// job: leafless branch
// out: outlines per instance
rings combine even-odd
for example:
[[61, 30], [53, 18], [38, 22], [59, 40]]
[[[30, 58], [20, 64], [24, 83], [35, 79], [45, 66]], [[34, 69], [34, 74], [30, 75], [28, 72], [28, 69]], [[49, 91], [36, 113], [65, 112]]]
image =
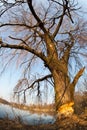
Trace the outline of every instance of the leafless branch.
[[23, 3], [27, 3], [23, 1], [15, 1], [14, 3], [10, 3], [4, 0], [2, 0], [0, 1], [4, 4], [2, 6], [6, 7], [4, 8], [6, 9], [2, 9], [0, 12], [0, 17], [6, 12], [10, 9], [15, 6], [18, 6], [22, 4]]
[[32, 0], [27, 0], [27, 2], [31, 11], [33, 15], [37, 21], [39, 25], [39, 27], [44, 31], [42, 32], [47, 33], [46, 29], [45, 28], [43, 23], [36, 13], [32, 5]]
[[6, 24], [1, 24], [0, 27], [4, 27], [7, 26], [5, 27], [10, 26], [16, 26], [21, 27], [25, 27], [29, 29], [34, 29], [32, 28], [38, 27], [38, 25], [30, 26], [26, 24], [13, 23], [4, 23]]
[[26, 51], [30, 52], [35, 55], [39, 57], [45, 61], [46, 59], [42, 52], [38, 52], [34, 49], [31, 48], [31, 47], [21, 44], [20, 45], [18, 44], [19, 45], [11, 44], [3, 43], [1, 40], [0, 43], [1, 47], [5, 48], [16, 49], [26, 50]]
[[74, 78], [73, 82], [71, 84], [75, 86], [78, 80], [82, 75], [85, 69], [85, 67], [83, 67], [83, 68], [78, 71], [80, 72], [77, 72], [76, 76]]
[[[23, 92], [25, 93], [26, 91], [32, 88], [33, 89], [34, 89], [34, 85], [37, 84], [39, 85], [37, 85], [38, 87], [37, 86], [38, 94], [39, 94], [40, 89], [39, 91], [40, 88], [39, 83], [50, 78], [52, 78], [52, 75], [50, 74], [48, 75], [47, 75], [38, 79], [36, 79], [33, 83], [29, 85], [29, 83], [26, 79], [22, 80], [24, 79], [20, 80], [19, 81], [14, 90], [14, 92], [15, 94]], [[28, 87], [21, 89], [19, 88], [24, 85], [22, 84], [23, 82], [23, 81], [27, 81], [26, 84]]]

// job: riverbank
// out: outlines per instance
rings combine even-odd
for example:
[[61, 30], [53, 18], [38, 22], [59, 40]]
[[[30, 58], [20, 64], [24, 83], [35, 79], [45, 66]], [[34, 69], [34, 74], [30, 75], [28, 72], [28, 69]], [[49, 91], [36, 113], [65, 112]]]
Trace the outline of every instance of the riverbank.
[[20, 119], [10, 120], [6, 118], [2, 119], [0, 119], [0, 130], [87, 130], [87, 114], [83, 114], [78, 116], [77, 115], [73, 115], [72, 117], [61, 119], [56, 122], [53, 124], [36, 125], [30, 125], [22, 124]]
[[12, 108], [16, 108], [20, 110], [22, 110], [29, 111], [31, 114], [38, 113], [38, 115], [41, 114], [46, 113], [46, 114], [54, 116], [55, 112], [55, 105], [53, 104], [42, 104], [44, 105], [40, 104], [29, 104], [31, 105], [20, 104], [13, 102], [8, 102], [7, 100], [0, 98], [0, 104], [7, 105], [11, 107]]
[[54, 116], [55, 112], [55, 108], [54, 104], [51, 104], [39, 105], [40, 104], [34, 105], [35, 104], [31, 105], [27, 105], [14, 103], [10, 103], [10, 106], [14, 108], [16, 108], [22, 110], [29, 111], [31, 114], [36, 113], [41, 114], [46, 113], [50, 115]]

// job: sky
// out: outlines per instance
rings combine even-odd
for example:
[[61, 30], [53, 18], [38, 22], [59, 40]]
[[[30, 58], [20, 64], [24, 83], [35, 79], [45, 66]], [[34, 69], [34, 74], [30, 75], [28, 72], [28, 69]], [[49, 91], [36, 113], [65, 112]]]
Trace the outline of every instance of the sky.
[[[18, 69], [14, 67], [12, 68], [9, 67], [9, 69], [8, 67], [4, 73], [0, 75], [0, 97], [8, 100], [12, 101], [12, 95], [13, 89], [16, 84], [18, 80], [21, 76], [20, 71], [21, 73], [21, 68], [18, 68]], [[87, 0], [78, 0], [84, 11], [85, 9], [86, 11], [87, 5]], [[6, 32], [3, 32], [2, 35], [0, 31], [0, 36], [1, 34], [4, 39], [7, 34]], [[1, 69], [2, 67], [2, 65], [0, 65]], [[85, 14], [84, 17], [87, 17]]]

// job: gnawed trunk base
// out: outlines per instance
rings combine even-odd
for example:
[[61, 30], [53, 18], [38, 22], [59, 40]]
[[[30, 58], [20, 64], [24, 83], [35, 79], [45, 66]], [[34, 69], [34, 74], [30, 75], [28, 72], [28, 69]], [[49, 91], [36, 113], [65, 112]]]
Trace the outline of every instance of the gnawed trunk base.
[[67, 103], [59, 107], [57, 114], [57, 116], [59, 119], [67, 117], [71, 117], [69, 116], [73, 115], [74, 111], [74, 107], [72, 106], [74, 106], [74, 102], [70, 102], [68, 103]]

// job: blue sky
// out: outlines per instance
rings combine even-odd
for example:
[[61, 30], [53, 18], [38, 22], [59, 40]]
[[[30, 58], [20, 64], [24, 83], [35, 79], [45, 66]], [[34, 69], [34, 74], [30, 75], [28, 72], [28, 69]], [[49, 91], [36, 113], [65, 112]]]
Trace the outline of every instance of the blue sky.
[[[21, 68], [18, 69], [14, 67], [12, 68], [8, 67], [10, 68], [7, 68], [5, 72], [1, 75], [0, 76], [0, 97], [4, 98], [8, 100], [8, 99], [11, 100], [12, 100], [12, 91], [17, 82], [17, 80], [20, 78], [21, 74], [20, 76]], [[79, 1], [81, 6], [82, 4], [83, 9], [86, 10], [87, 8], [87, 1], [85, 0], [78, 0], [78, 3]], [[5, 39], [6, 34], [7, 35], [4, 31], [2, 34], [3, 39], [4, 37]], [[85, 13], [84, 16], [85, 17], [87, 17]], [[1, 64], [0, 67], [2, 67]], [[1, 32], [0, 34], [1, 36]]]

